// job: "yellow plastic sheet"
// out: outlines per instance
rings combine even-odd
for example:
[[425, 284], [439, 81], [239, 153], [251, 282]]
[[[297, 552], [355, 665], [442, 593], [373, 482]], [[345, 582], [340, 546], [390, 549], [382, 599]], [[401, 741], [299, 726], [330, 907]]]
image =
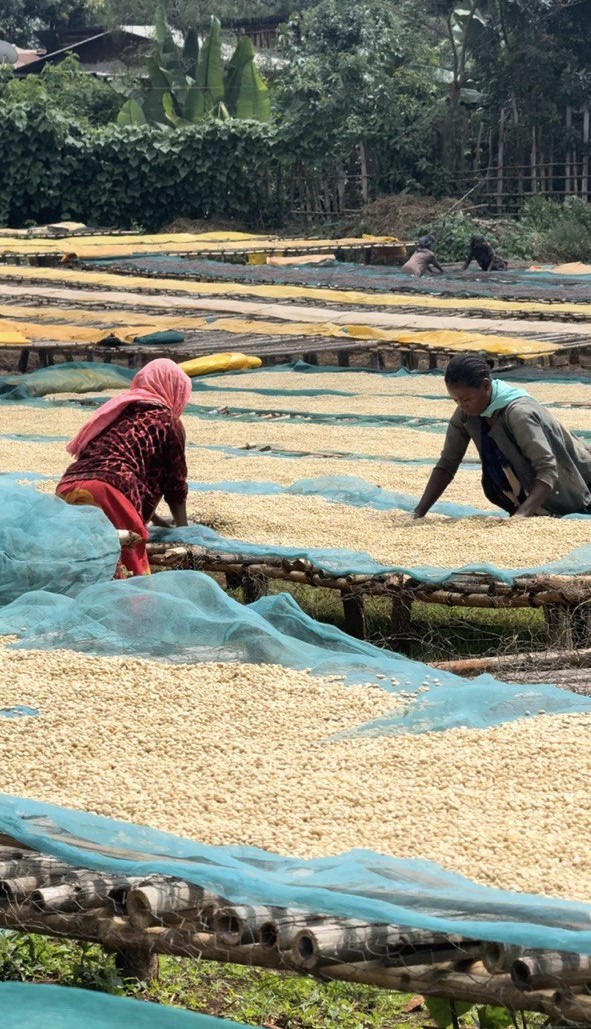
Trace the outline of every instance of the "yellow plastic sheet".
[[0, 333], [0, 346], [9, 346], [26, 345], [29, 343], [29, 339], [20, 331], [16, 329], [3, 329]]
[[[361, 324], [337, 325], [331, 322], [306, 323], [302, 322], [282, 322], [237, 318], [209, 318], [167, 315], [135, 315], [127, 311], [86, 311], [75, 308], [69, 309], [51, 308], [47, 309], [15, 308], [10, 305], [0, 306], [0, 314], [34, 317], [34, 321], [3, 322], [5, 327], [22, 331], [33, 341], [95, 343], [112, 331], [125, 342], [131, 342], [136, 336], [169, 329], [189, 332], [216, 331], [237, 334], [315, 338], [330, 338], [388, 343], [400, 345], [418, 345], [430, 349], [483, 351], [492, 354], [519, 357], [533, 357], [554, 353], [560, 346], [532, 339], [454, 330], [387, 330]], [[67, 320], [70, 324], [59, 324], [59, 318]], [[96, 327], [88, 328], [88, 323], [93, 321]]]
[[533, 265], [527, 270], [532, 271], [541, 271], [548, 272], [559, 275], [591, 275], [591, 264], [587, 264], [580, 262], [572, 262], [559, 265], [551, 266], [545, 266]]
[[379, 237], [369, 236], [344, 238], [337, 240], [286, 239], [275, 236], [259, 236], [237, 233], [221, 233], [192, 234], [188, 233], [155, 235], [117, 236], [77, 235], [60, 239], [0, 237], [0, 254], [75, 254], [81, 258], [100, 258], [129, 256], [140, 253], [242, 253], [261, 250], [282, 254], [286, 250], [334, 249], [369, 245], [388, 246], [404, 246], [393, 237]]
[[213, 283], [141, 276], [123, 276], [108, 272], [78, 270], [63, 268], [39, 268], [14, 265], [0, 266], [0, 282], [44, 282], [116, 289], [120, 291], [146, 290], [177, 293], [195, 297], [252, 297], [267, 300], [302, 300], [360, 307], [406, 307], [455, 311], [460, 314], [463, 310], [477, 310], [508, 314], [517, 313], [576, 314], [591, 318], [591, 304], [564, 302], [506, 301], [489, 298], [456, 298], [387, 293], [378, 293], [276, 284]]
[[178, 365], [190, 376], [193, 377], [208, 374], [238, 370], [255, 369], [261, 367], [262, 363], [260, 358], [238, 352], [228, 352], [209, 355], [182, 362]]

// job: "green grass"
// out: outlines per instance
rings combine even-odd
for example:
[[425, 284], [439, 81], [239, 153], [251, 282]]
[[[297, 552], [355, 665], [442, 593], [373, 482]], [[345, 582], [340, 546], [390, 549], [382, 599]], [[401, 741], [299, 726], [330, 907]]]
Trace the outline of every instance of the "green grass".
[[[509, 653], [525, 649], [541, 649], [545, 647], [546, 631], [543, 613], [540, 609], [484, 610], [417, 603], [413, 605], [411, 628], [411, 658], [428, 662], [458, 658], [469, 655], [480, 656]], [[309, 586], [293, 586], [283, 582], [270, 582], [270, 593], [290, 592], [304, 611], [319, 621], [344, 628], [343, 610], [340, 595], [337, 591]], [[386, 598], [366, 598], [365, 606], [371, 642], [383, 646], [390, 635], [390, 601]], [[237, 599], [241, 599], [240, 590], [231, 594]]]
[[324, 983], [305, 977], [253, 968], [169, 957], [161, 957], [159, 980], [148, 983], [123, 982], [117, 973], [113, 957], [106, 955], [99, 946], [53, 940], [42, 936], [9, 932], [0, 937], [0, 980], [49, 982], [135, 997], [260, 1026], [270, 1026], [287, 1029], [358, 1029], [416, 1029], [429, 1019], [425, 1013], [410, 1014], [403, 1012], [408, 996], [348, 983]]

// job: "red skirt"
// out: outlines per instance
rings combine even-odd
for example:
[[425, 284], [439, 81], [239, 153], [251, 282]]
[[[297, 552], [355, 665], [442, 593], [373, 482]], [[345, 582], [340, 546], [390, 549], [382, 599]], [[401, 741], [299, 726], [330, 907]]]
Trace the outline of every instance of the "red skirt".
[[101, 509], [116, 529], [131, 530], [142, 538], [134, 545], [121, 548], [121, 558], [114, 578], [125, 578], [129, 576], [150, 575], [150, 569], [145, 542], [148, 538], [148, 530], [137, 511], [122, 493], [104, 481], [93, 479], [59, 484], [56, 490], [57, 495], [70, 504], [95, 506]]

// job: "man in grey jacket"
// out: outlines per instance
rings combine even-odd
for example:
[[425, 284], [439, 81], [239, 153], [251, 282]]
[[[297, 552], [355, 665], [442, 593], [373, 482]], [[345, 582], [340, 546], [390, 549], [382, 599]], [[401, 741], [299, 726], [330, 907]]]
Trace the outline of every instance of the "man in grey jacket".
[[560, 424], [543, 405], [534, 400], [525, 390], [492, 378], [487, 360], [476, 354], [464, 354], [453, 357], [444, 373], [448, 393], [458, 406], [449, 423], [443, 450], [414, 513], [415, 518], [423, 517], [444, 492], [454, 477], [471, 440], [475, 444], [482, 462], [482, 486], [487, 499], [517, 519], [539, 514], [559, 516], [574, 513], [591, 513], [591, 450]]

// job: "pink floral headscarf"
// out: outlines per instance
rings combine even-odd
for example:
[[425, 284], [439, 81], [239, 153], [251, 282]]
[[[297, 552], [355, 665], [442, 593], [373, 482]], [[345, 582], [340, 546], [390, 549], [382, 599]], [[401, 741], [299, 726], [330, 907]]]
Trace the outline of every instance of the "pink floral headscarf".
[[138, 401], [142, 401], [168, 407], [176, 419], [180, 417], [190, 398], [192, 386], [189, 376], [170, 359], [158, 359], [150, 362], [134, 376], [129, 389], [102, 405], [99, 409], [74, 438], [68, 443], [66, 448], [69, 453], [78, 457], [91, 440], [100, 434], [121, 415], [127, 406]]

